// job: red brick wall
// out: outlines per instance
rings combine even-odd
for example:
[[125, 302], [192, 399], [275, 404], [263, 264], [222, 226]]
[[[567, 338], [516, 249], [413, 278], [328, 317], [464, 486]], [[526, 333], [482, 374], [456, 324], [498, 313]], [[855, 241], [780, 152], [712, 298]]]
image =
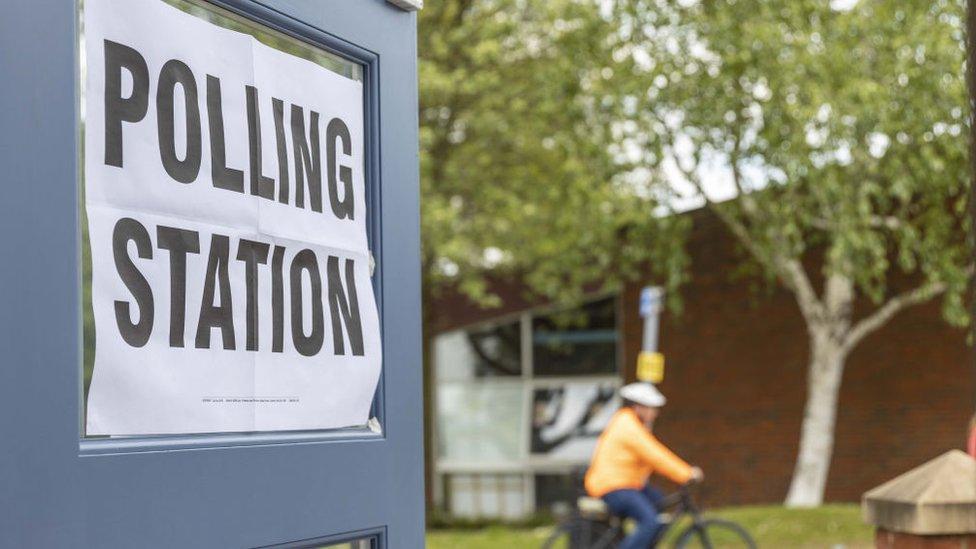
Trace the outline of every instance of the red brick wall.
[[[664, 441], [707, 471], [706, 498], [716, 503], [780, 502], [787, 492], [798, 444], [805, 394], [807, 347], [805, 327], [791, 293], [767, 288], [754, 277], [730, 276], [741, 258], [727, 234], [712, 220], [698, 216], [698, 225], [689, 248], [692, 255], [692, 280], [682, 291], [684, 310], [681, 316], [666, 315], [662, 323], [661, 349], [666, 355], [666, 377], [660, 389], [670, 398], [657, 430]], [[857, 501], [863, 492], [951, 448], [964, 446], [967, 423], [976, 403], [973, 358], [963, 330], [950, 328], [941, 318], [938, 303], [909, 309], [863, 341], [848, 359], [840, 397], [834, 454], [826, 494], [827, 501]], [[635, 364], [642, 328], [634, 306], [624, 308], [625, 364]], [[624, 292], [624, 303], [636, 304], [640, 285], [631, 285]], [[860, 304], [865, 311], [871, 304]]]
[[490, 292], [499, 299], [500, 303], [497, 307], [484, 308], [456, 292], [444, 291], [434, 296], [432, 303], [425, 303], [426, 313], [430, 314], [432, 333], [439, 333], [470, 325], [478, 322], [516, 314], [533, 307], [543, 304], [542, 300], [530, 298], [523, 287], [516, 282], [499, 279], [488, 284]]
[[[790, 293], [769, 289], [754, 277], [732, 276], [742, 257], [726, 234], [713, 220], [696, 213], [696, 229], [689, 248], [692, 255], [691, 282], [683, 288], [684, 312], [679, 317], [665, 313], [661, 330], [661, 350], [666, 354], [666, 376], [661, 388], [670, 400], [657, 425], [656, 433], [679, 454], [703, 467], [707, 477], [703, 495], [706, 505], [781, 502], [786, 495], [796, 454], [805, 393], [807, 348], [805, 327]], [[976, 381], [973, 358], [963, 331], [951, 328], [941, 320], [937, 303], [910, 309], [861, 343], [848, 360], [840, 398], [835, 449], [826, 495], [827, 501], [857, 501], [863, 492], [947, 450], [964, 446], [966, 427], [976, 401]], [[623, 292], [624, 363], [631, 377], [641, 341], [642, 324], [636, 310], [640, 284], [631, 284]], [[442, 329], [499, 315], [497, 311], [480, 311], [455, 298], [442, 299], [433, 305], [440, 311]], [[510, 311], [527, 306], [516, 286], [508, 285], [501, 293], [513, 300], [503, 309]]]

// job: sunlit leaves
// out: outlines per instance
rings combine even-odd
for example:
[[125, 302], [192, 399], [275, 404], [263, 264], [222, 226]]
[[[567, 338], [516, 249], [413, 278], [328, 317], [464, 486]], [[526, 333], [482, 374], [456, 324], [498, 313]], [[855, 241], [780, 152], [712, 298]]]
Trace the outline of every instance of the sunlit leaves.
[[661, 254], [652, 264], [660, 276], [677, 284], [683, 274], [682, 221], [651, 216], [655, 202], [639, 195], [622, 178], [632, 167], [619, 152], [613, 127], [627, 119], [620, 80], [635, 72], [631, 58], [614, 56], [619, 23], [600, 11], [600, 2], [577, 0], [446, 0], [428, 3], [419, 21], [422, 224], [426, 283], [434, 288], [450, 284], [476, 299], [491, 299], [483, 277], [517, 274], [533, 291], [559, 299], [576, 297], [589, 285], [611, 283], [634, 271], [652, 250]]
[[[623, 46], [652, 60], [629, 85], [629, 93], [640, 101], [641, 123], [633, 138], [642, 141], [651, 163], [667, 157], [677, 137], [691, 143], [683, 154], [715, 152], [730, 162], [761, 167], [761, 171], [780, 174], [770, 182], [747, 176], [742, 184], [758, 208], [754, 216], [743, 210], [743, 200], [723, 206], [745, 224], [752, 239], [771, 256], [799, 257], [815, 248], [825, 251], [824, 275], [840, 273], [853, 278], [862, 293], [879, 302], [890, 292], [889, 275], [896, 269], [950, 286], [945, 299], [947, 317], [955, 322], [963, 318], [960, 294], [965, 286], [965, 217], [961, 208], [967, 192], [966, 136], [963, 26], [963, 1], [909, 2], [894, 0], [864, 0], [842, 3], [817, 0], [722, 0], [687, 2], [656, 0], [617, 0], [613, 5], [640, 33], [631, 33]], [[662, 125], [660, 120], [675, 117], [680, 113], [680, 125]]]

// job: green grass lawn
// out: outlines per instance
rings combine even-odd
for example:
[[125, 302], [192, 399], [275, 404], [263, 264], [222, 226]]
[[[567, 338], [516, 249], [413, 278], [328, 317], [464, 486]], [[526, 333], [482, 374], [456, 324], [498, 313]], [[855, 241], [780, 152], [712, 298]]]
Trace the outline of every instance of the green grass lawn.
[[[824, 548], [831, 549], [842, 546], [847, 549], [866, 549], [873, 546], [872, 528], [861, 521], [859, 506], [851, 504], [839, 505], [828, 505], [814, 509], [788, 509], [778, 506], [761, 506], [718, 509], [708, 515], [730, 519], [740, 523], [752, 534], [760, 548], [800, 548], [805, 549]], [[518, 549], [539, 547], [549, 534], [551, 527], [529, 528], [509, 528], [495, 526], [473, 530], [435, 530], [428, 533], [427, 541], [429, 549], [486, 549], [491, 548]]]

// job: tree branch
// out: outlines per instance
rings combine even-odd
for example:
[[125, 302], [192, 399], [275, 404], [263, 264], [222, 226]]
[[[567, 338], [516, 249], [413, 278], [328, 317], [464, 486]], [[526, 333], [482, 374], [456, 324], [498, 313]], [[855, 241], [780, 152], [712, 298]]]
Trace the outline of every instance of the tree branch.
[[[873, 228], [895, 230], [902, 228], [905, 224], [901, 219], [896, 216], [873, 215], [864, 218], [862, 222], [867, 226]], [[810, 220], [810, 224], [813, 228], [827, 232], [835, 229], [835, 222], [821, 217], [817, 217]]]
[[733, 182], [737, 192], [737, 198], [742, 204], [743, 210], [747, 216], [754, 218], [760, 214], [759, 209], [753, 197], [747, 193], [738, 164], [740, 157], [741, 149], [740, 124], [737, 119], [733, 136], [733, 149], [729, 155], [729, 158]]
[[[733, 235], [758, 262], [770, 268], [780, 281], [794, 293], [798, 305], [805, 319], [809, 323], [821, 320], [824, 316], [823, 307], [815, 292], [807, 274], [799, 260], [774, 252], [766, 252], [755, 240], [744, 223], [709, 197], [697, 172], [697, 156], [691, 169], [686, 168], [677, 156], [671, 130], [665, 120], [656, 113], [652, 113], [665, 128], [664, 137], [669, 156], [682, 175], [695, 189], [706, 205], [730, 231]], [[732, 170], [740, 201], [745, 195], [737, 166]], [[754, 209], [756, 204], [747, 196], [747, 199]]]
[[822, 320], [824, 316], [823, 307], [815, 292], [806, 272], [798, 259], [783, 259], [782, 269], [788, 274], [789, 280], [781, 278], [786, 286], [794, 292], [797, 303], [808, 325]]
[[931, 282], [897, 295], [889, 300], [871, 314], [861, 320], [847, 333], [842, 346], [845, 352], [852, 350], [863, 338], [885, 325], [891, 318], [904, 309], [914, 305], [924, 303], [947, 289], [947, 285], [942, 282]]
[[[685, 179], [692, 185], [708, 207], [732, 233], [735, 237], [758, 262], [770, 268], [780, 281], [793, 292], [801, 312], [808, 323], [823, 319], [823, 308], [800, 261], [775, 252], [767, 252], [757, 243], [744, 223], [711, 199], [706, 192], [703, 183], [697, 173], [697, 164], [690, 169], [683, 166], [676, 154], [670, 129], [664, 119], [654, 113], [659, 122], [665, 127], [664, 137], [672, 161]], [[734, 166], [733, 174], [740, 201], [745, 195], [738, 169]], [[756, 207], [750, 196], [745, 198], [752, 207]]]

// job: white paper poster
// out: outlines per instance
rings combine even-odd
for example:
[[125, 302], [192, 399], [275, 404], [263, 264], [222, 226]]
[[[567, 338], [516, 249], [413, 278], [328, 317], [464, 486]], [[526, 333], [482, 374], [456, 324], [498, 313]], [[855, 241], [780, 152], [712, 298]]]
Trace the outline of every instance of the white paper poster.
[[87, 435], [123, 435], [323, 429], [366, 424], [380, 371], [381, 353], [378, 318], [371, 282], [366, 231], [363, 85], [311, 62], [265, 46], [249, 36], [219, 27], [156, 0], [86, 0], [84, 14], [87, 78], [85, 98], [85, 198], [92, 262], [92, 295], [96, 332], [95, 364], [87, 406]]

